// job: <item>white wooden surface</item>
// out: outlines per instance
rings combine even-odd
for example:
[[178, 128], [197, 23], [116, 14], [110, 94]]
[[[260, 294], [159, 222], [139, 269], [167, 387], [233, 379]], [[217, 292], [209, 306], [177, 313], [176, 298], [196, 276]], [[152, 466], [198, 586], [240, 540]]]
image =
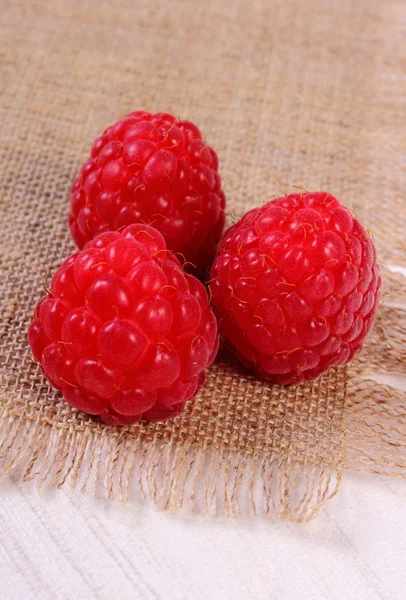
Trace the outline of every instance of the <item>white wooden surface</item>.
[[22, 484], [10, 477], [0, 481], [0, 598], [6, 600], [90, 599], [241, 600], [267, 599], [278, 600], [376, 600], [405, 600], [406, 593], [406, 482], [364, 474], [346, 473], [340, 492], [324, 509], [315, 521], [302, 525], [269, 519], [249, 518], [206, 518], [185, 512], [164, 513], [147, 503], [130, 503], [108, 502], [71, 490], [37, 489], [33, 483]]

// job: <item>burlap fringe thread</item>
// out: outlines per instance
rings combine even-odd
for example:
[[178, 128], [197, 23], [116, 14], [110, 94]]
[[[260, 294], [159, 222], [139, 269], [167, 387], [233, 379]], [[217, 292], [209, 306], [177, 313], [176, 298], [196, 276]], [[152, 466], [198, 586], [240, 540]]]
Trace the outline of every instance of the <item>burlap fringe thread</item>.
[[296, 521], [307, 521], [313, 518], [323, 504], [337, 492], [341, 477], [341, 465], [316, 464], [278, 455], [265, 457], [255, 453], [245, 457], [223, 448], [206, 447], [200, 448], [190, 445], [168, 444], [160, 441], [150, 442], [127, 437], [110, 428], [79, 431], [72, 426], [63, 428], [50, 424], [46, 418], [33, 423], [25, 418], [5, 410], [0, 426], [0, 459], [3, 465], [0, 476], [6, 475], [18, 467], [23, 470], [22, 481], [36, 480], [39, 487], [49, 482], [58, 489], [68, 482], [82, 492], [92, 490], [93, 495], [127, 501], [135, 484], [144, 499], [148, 498], [164, 509], [174, 509], [186, 506], [213, 515], [223, 511], [227, 517], [240, 513], [242, 504], [248, 502], [252, 514], [272, 515]]
[[[343, 424], [343, 440], [342, 451], [335, 464], [311, 461], [304, 457], [295, 457], [290, 450], [276, 449], [274, 454], [263, 456], [261, 452], [244, 455], [230, 451], [223, 447], [183, 445], [163, 442], [159, 440], [145, 441], [110, 427], [78, 428], [71, 424], [56, 424], [40, 414], [36, 419], [18, 415], [11, 409], [5, 409], [0, 424], [0, 477], [18, 468], [24, 481], [36, 480], [39, 487], [50, 482], [59, 489], [66, 483], [83, 491], [91, 489], [94, 495], [126, 501], [136, 487], [144, 499], [148, 498], [165, 510], [187, 506], [212, 515], [223, 512], [228, 517], [249, 509], [252, 514], [274, 515], [281, 518], [302, 522], [308, 521], [315, 517], [322, 506], [337, 493], [344, 467], [381, 474], [406, 477], [406, 394], [388, 386], [376, 385], [371, 404], [371, 381], [358, 380], [357, 384], [349, 384], [346, 418]], [[400, 401], [399, 407], [394, 406], [394, 400]]]

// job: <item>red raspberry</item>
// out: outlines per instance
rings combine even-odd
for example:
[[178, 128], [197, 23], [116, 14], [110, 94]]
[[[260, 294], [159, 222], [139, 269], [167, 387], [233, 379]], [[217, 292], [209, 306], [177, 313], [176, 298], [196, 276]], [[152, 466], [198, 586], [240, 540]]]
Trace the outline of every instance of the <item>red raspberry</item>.
[[242, 363], [254, 371], [259, 376], [283, 384], [295, 384], [316, 378], [327, 369], [348, 362], [361, 350], [363, 341], [372, 325], [379, 299], [380, 277], [374, 246], [361, 224], [329, 192], [291, 194], [267, 203], [263, 207], [252, 210], [226, 232], [212, 269], [211, 292], [221, 331]]
[[110, 232], [99, 235], [82, 250], [68, 258], [53, 276], [50, 293], [38, 303], [28, 336], [32, 351], [49, 381], [73, 407], [93, 415], [98, 415], [107, 424], [122, 425], [134, 423], [142, 417], [148, 420], [161, 420], [181, 413], [186, 401], [193, 397], [204, 382], [204, 370], [214, 359], [218, 346], [217, 324], [203, 285], [192, 275], [185, 274], [176, 257], [166, 250], [164, 238], [157, 230], [136, 223], [120, 232]]
[[166, 113], [151, 114], [142, 110], [130, 114], [107, 129], [93, 144], [91, 156], [83, 166], [78, 177], [72, 186], [69, 222], [72, 236], [77, 246], [81, 248], [98, 234], [138, 222], [152, 225], [162, 233], [169, 249], [182, 255], [201, 270], [209, 264], [213, 257], [224, 227], [225, 199], [218, 170], [218, 159], [215, 151], [204, 143], [200, 130], [191, 122], [179, 120]]

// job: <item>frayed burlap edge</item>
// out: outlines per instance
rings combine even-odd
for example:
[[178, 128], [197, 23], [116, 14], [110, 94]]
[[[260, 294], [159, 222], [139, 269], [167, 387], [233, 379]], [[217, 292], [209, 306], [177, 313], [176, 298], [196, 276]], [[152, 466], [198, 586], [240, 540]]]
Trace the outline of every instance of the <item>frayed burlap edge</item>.
[[131, 438], [109, 427], [80, 432], [73, 427], [63, 427], [38, 418], [34, 422], [7, 409], [3, 414], [0, 429], [0, 445], [1, 477], [17, 469], [23, 482], [35, 480], [39, 487], [49, 483], [60, 489], [67, 483], [83, 492], [91, 490], [94, 495], [126, 502], [136, 492], [165, 510], [186, 507], [211, 515], [223, 513], [228, 517], [248, 511], [253, 515], [272, 515], [300, 522], [312, 519], [327, 500], [336, 494], [341, 480], [342, 464], [315, 463], [295, 457], [278, 449], [270, 456], [263, 456], [259, 451], [247, 456], [221, 447], [197, 447], [188, 443], [184, 445]]
[[[134, 435], [128, 429], [120, 430], [100, 425], [82, 430], [73, 424], [57, 423], [40, 414], [35, 417], [19, 414], [11, 407], [5, 407], [0, 423], [0, 477], [17, 470], [22, 481], [34, 480], [39, 487], [50, 483], [59, 489], [67, 483], [83, 492], [91, 490], [97, 496], [124, 501], [138, 494], [164, 509], [190, 508], [211, 515], [224, 513], [227, 517], [241, 513], [274, 516], [304, 523], [315, 517], [322, 506], [338, 492], [344, 468], [406, 478], [406, 394], [390, 386], [374, 383], [359, 366], [346, 373], [345, 397], [342, 416], [340, 449], [335, 461], [314, 461], [305, 456], [296, 456], [291, 448], [275, 447], [274, 452], [265, 456], [261, 450], [246, 453], [231, 451], [222, 445], [215, 447], [206, 443], [200, 447], [187, 442], [183, 444], [164, 442], [158, 439], [148, 441]], [[367, 362], [369, 357], [363, 356], [363, 362]]]

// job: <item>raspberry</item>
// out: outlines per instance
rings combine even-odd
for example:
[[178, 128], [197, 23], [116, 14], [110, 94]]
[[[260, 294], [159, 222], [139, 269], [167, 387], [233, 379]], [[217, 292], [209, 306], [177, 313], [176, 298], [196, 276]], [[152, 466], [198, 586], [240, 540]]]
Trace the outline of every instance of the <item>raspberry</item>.
[[101, 137], [97, 138], [92, 147], [91, 156], [83, 166], [71, 189], [71, 209], [69, 220], [72, 237], [79, 249], [83, 248], [86, 242], [103, 232], [119, 229], [132, 223], [144, 223], [153, 226], [162, 233], [169, 249], [184, 256], [186, 261], [197, 267], [200, 272], [211, 262], [224, 227], [225, 199], [218, 170], [218, 159], [215, 151], [204, 143], [200, 130], [192, 123], [164, 113], [151, 114], [142, 110], [130, 114], [105, 130]]
[[283, 384], [297, 384], [305, 380], [312, 380], [329, 368], [348, 362], [361, 350], [363, 341], [372, 325], [379, 299], [380, 277], [374, 246], [361, 224], [329, 192], [291, 194], [267, 203], [263, 207], [252, 210], [226, 232], [213, 266], [210, 286], [214, 308], [219, 318], [220, 330], [241, 362], [261, 377]]
[[54, 274], [48, 295], [38, 303], [28, 336], [32, 351], [44, 374], [56, 389], [61, 390], [66, 401], [75, 408], [93, 415], [99, 415], [104, 422], [114, 425], [127, 425], [144, 418], [148, 420], [160, 420], [175, 416], [182, 411], [185, 402], [193, 397], [204, 382], [204, 370], [214, 359], [218, 346], [217, 324], [204, 287], [195, 277], [184, 272], [177, 258], [167, 250], [164, 239], [158, 230], [136, 223], [119, 232], [101, 233], [81, 251], [68, 258]]

